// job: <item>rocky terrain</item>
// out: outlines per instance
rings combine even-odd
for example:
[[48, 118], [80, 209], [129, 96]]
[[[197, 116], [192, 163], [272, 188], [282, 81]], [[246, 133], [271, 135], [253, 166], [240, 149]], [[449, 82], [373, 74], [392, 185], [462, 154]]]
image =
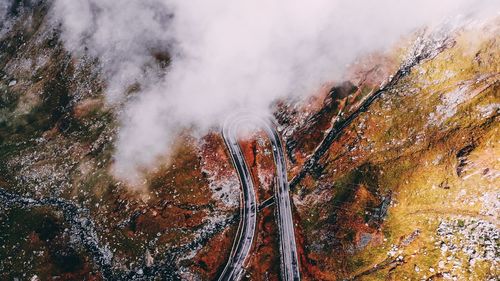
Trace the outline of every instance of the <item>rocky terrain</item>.
[[[274, 106], [274, 113], [286, 145], [302, 280], [498, 280], [499, 276], [500, 130], [498, 119], [500, 106], [500, 20], [496, 20], [421, 31], [401, 41], [391, 52], [367, 56], [352, 65], [344, 81], [332, 81], [308, 100], [279, 100]], [[218, 129], [200, 138], [186, 128], [175, 144], [172, 161], [163, 163], [148, 173], [141, 191], [130, 188], [112, 175], [114, 143], [119, 125], [120, 105], [111, 106], [104, 101], [105, 83], [97, 59], [88, 56], [76, 57], [65, 49], [60, 38], [60, 27], [49, 20], [47, 1], [12, 1], [0, 29], [0, 280], [214, 280], [222, 270], [230, 252], [239, 219], [239, 181]], [[270, 144], [261, 131], [240, 142], [258, 189], [256, 193], [260, 208], [256, 238], [245, 279], [250, 280], [279, 280], [279, 248], [272, 199], [274, 167]], [[158, 65], [168, 64], [168, 55], [156, 55]], [[131, 97], [137, 89], [132, 87], [128, 90]]]

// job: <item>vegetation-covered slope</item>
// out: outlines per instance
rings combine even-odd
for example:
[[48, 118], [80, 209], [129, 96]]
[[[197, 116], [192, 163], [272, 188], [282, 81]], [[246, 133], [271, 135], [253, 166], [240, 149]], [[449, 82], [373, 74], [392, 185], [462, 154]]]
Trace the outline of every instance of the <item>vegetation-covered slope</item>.
[[[295, 179], [292, 196], [303, 280], [494, 280], [498, 278], [499, 234], [499, 175], [500, 46], [498, 21], [451, 31], [444, 36], [413, 38], [390, 54], [373, 55], [352, 66], [345, 82], [333, 82], [308, 100], [283, 100], [276, 104], [275, 113], [287, 147], [290, 180]], [[230, 251], [238, 222], [239, 184], [220, 135], [215, 131], [198, 140], [186, 129], [175, 144], [172, 160], [149, 172], [144, 182], [145, 191], [138, 192], [112, 176], [113, 156], [120, 106], [107, 106], [104, 96], [105, 86], [98, 60], [88, 57], [78, 58], [67, 52], [59, 38], [61, 31], [48, 20], [46, 1], [15, 1], [0, 34], [0, 279], [46, 280], [56, 276], [63, 280], [141, 280], [212, 280], [222, 269]], [[250, 280], [277, 280], [279, 275], [277, 230], [274, 220], [273, 205], [259, 212], [258, 232], [247, 272]], [[268, 141], [258, 133], [241, 143], [259, 189], [257, 193], [259, 204], [272, 195], [274, 169]], [[322, 154], [308, 167], [307, 162], [332, 129], [337, 133], [322, 148]], [[158, 56], [158, 64], [165, 64], [165, 56]]]

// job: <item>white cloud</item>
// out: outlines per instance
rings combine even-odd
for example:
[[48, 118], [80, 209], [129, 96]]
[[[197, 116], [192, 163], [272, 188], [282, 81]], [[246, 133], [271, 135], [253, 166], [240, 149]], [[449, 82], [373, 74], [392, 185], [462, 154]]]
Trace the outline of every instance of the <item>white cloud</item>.
[[[89, 53], [100, 58], [108, 85], [108, 98], [111, 103], [123, 100], [125, 89], [136, 81], [142, 84], [141, 90], [136, 99], [128, 103], [124, 113], [115, 156], [118, 174], [130, 179], [135, 178], [136, 167], [147, 167], [153, 164], [157, 156], [166, 153], [175, 134], [183, 127], [194, 126], [201, 132], [218, 123], [233, 111], [246, 108], [266, 111], [273, 100], [290, 95], [306, 95], [325, 82], [339, 78], [347, 64], [363, 53], [386, 48], [405, 34], [421, 26], [438, 22], [444, 18], [464, 13], [498, 11], [499, 4], [495, 1], [449, 0], [400, 1], [396, 0], [371, 1], [311, 0], [244, 0], [240, 1], [222, 0], [147, 0], [56, 0], [52, 14], [63, 23], [63, 37], [67, 48], [79, 54], [87, 46]], [[154, 66], [154, 51], [169, 51], [173, 61], [166, 71]]]

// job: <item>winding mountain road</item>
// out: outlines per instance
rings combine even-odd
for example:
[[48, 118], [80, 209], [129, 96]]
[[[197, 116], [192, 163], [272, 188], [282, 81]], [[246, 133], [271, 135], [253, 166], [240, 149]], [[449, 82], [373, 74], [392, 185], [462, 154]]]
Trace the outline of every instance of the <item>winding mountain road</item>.
[[280, 235], [281, 272], [283, 281], [296, 281], [300, 280], [300, 272], [299, 268], [292, 213], [289, 191], [289, 186], [287, 178], [286, 165], [286, 161], [284, 157], [284, 150], [279, 136], [274, 126], [271, 125], [270, 122], [266, 122], [264, 127], [271, 142], [277, 171], [275, 189], [275, 195], [278, 224]]
[[244, 264], [250, 251], [254, 237], [256, 225], [256, 218], [257, 208], [255, 196], [255, 190], [248, 167], [245, 162], [243, 154], [237, 140], [237, 134], [238, 126], [244, 122], [252, 122], [262, 127], [265, 131], [271, 143], [276, 166], [275, 191], [275, 195], [277, 206], [277, 221], [279, 229], [280, 241], [281, 270], [282, 280], [289, 281], [296, 281], [300, 280], [300, 273], [298, 261], [289, 191], [289, 187], [286, 170], [286, 164], [283, 147], [278, 133], [271, 118], [260, 117], [249, 114], [240, 114], [232, 118], [228, 118], [223, 127], [222, 134], [225, 142], [229, 150], [233, 163], [238, 173], [242, 186], [241, 209], [240, 207], [241, 218], [237, 233], [228, 262], [218, 280], [239, 280], [244, 272]]
[[257, 211], [255, 190], [248, 167], [245, 162], [243, 154], [237, 140], [236, 131], [237, 122], [226, 122], [223, 127], [222, 135], [229, 150], [232, 161], [237, 171], [242, 187], [242, 193], [240, 207], [240, 222], [228, 262], [218, 280], [220, 281], [233, 280], [239, 280], [244, 272], [244, 263], [251, 249], [256, 227], [256, 217]]

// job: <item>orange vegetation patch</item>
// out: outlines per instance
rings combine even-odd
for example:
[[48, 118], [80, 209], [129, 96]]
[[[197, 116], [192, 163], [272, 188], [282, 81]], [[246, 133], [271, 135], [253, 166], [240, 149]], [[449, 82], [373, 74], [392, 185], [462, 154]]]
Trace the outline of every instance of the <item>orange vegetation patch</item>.
[[297, 210], [294, 210], [295, 235], [296, 237], [297, 251], [299, 262], [301, 276], [303, 281], [311, 280], [315, 280], [314, 277], [320, 273], [320, 269], [316, 266], [316, 262], [308, 258], [307, 253], [304, 248], [306, 244], [306, 239], [304, 235], [303, 229], [301, 227], [301, 220], [300, 213], [297, 212]]
[[199, 273], [203, 280], [215, 280], [223, 269], [228, 260], [234, 238], [236, 234], [237, 224], [234, 225], [211, 239], [208, 243], [193, 259], [193, 270]]
[[120, 248], [120, 250], [130, 256], [129, 250], [141, 255], [145, 252], [140, 249], [143, 239], [158, 239], [159, 248], [164, 247], [167, 243], [169, 247], [175, 247], [192, 239], [196, 232], [197, 228], [205, 224], [207, 218], [212, 214], [215, 204], [212, 198], [207, 179], [201, 170], [201, 160], [198, 149], [191, 139], [186, 139], [184, 143], [177, 147], [171, 163], [160, 167], [155, 171], [148, 175], [146, 193], [144, 197], [149, 198], [143, 201], [132, 192], [118, 188], [114, 191], [106, 192], [103, 196], [107, 203], [106, 216], [111, 218], [116, 224], [121, 223], [122, 227], [113, 227], [109, 235], [111, 240], [124, 239], [116, 243], [122, 245], [129, 245]]
[[333, 121], [336, 121], [338, 113], [344, 111], [347, 104], [347, 98], [356, 91], [356, 87], [352, 83], [346, 82], [330, 88], [324, 88], [325, 92], [322, 107], [318, 110], [312, 113], [306, 122], [291, 136], [290, 140], [294, 142], [296, 147], [294, 155], [295, 158], [302, 158], [306, 155], [311, 154], [324, 138], [325, 133], [331, 126]]
[[135, 223], [137, 230], [149, 233], [157, 233], [169, 228], [178, 227], [187, 227], [189, 228], [201, 225], [206, 215], [206, 211], [198, 211], [180, 208], [176, 206], [170, 205], [162, 209], [158, 208], [153, 208], [138, 217], [135, 221]]
[[381, 233], [378, 232], [378, 224], [371, 223], [367, 218], [367, 210], [370, 210], [380, 205], [381, 201], [370, 192], [365, 184], [361, 184], [355, 192], [353, 198], [349, 201], [342, 204], [337, 214], [338, 218], [337, 221], [340, 231], [335, 235], [340, 239], [345, 241], [352, 240], [355, 247], [354, 251], [358, 251], [363, 249], [371, 242], [381, 243]]
[[81, 101], [77, 104], [74, 106], [73, 111], [74, 117], [78, 119], [84, 118], [99, 110], [103, 105], [103, 99], [91, 98], [90, 99], [86, 99]]
[[221, 180], [226, 179], [230, 177], [236, 176], [229, 157], [227, 153], [226, 147], [224, 141], [219, 133], [208, 133], [203, 139], [203, 143], [201, 147], [200, 154], [202, 158], [203, 163], [202, 164], [205, 171], [214, 176], [213, 181]]
[[274, 195], [274, 179], [276, 172], [276, 168], [269, 139], [264, 132], [259, 132], [254, 135], [255, 139], [248, 143], [241, 143], [246, 155], [250, 155], [250, 147], [253, 154], [253, 162], [250, 167], [257, 189], [256, 191], [259, 203]]
[[263, 210], [259, 214], [256, 237], [252, 251], [251, 258], [249, 261], [247, 273], [248, 280], [279, 280], [280, 268], [279, 266], [280, 262], [280, 258], [278, 232], [274, 212], [274, 206]]
[[266, 191], [265, 189], [261, 188], [259, 177], [259, 172], [257, 160], [261, 160], [264, 158], [257, 156], [261, 154], [257, 150], [258, 145], [255, 139], [250, 140], [241, 140], [240, 143], [241, 149], [245, 158], [245, 160], [249, 168], [252, 175], [252, 181], [254, 182], [256, 195], [257, 195], [257, 203], [261, 202], [267, 198], [263, 198]]
[[198, 149], [186, 138], [186, 142], [178, 147], [174, 156], [172, 157], [173, 161], [169, 166], [164, 166], [154, 173], [148, 181], [150, 189], [156, 198], [162, 200], [166, 200], [174, 205], [185, 204], [196, 206], [205, 205], [211, 203], [211, 194], [206, 176], [201, 172], [202, 160], [198, 155]]

